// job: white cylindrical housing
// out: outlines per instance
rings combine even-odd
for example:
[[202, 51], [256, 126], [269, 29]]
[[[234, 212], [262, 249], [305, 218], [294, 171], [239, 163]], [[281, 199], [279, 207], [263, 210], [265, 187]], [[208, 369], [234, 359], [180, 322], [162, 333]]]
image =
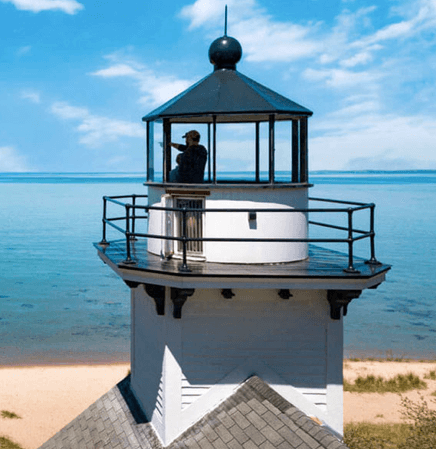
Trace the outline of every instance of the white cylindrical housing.
[[[149, 205], [157, 207], [181, 207], [205, 209], [205, 213], [187, 213], [186, 228], [187, 236], [195, 238], [216, 238], [225, 240], [216, 242], [206, 241], [202, 244], [197, 242], [188, 243], [188, 257], [195, 258], [208, 262], [257, 264], [289, 262], [302, 260], [308, 257], [308, 242], [236, 242], [224, 241], [229, 239], [307, 239], [308, 235], [307, 213], [293, 210], [307, 209], [308, 199], [308, 188], [288, 186], [258, 188], [260, 186], [208, 186], [204, 188], [186, 189], [149, 186]], [[148, 234], [162, 236], [182, 236], [181, 213], [154, 210], [150, 210]], [[182, 245], [176, 241], [148, 238], [148, 251], [154, 254], [167, 256], [172, 255], [176, 257], [181, 255]], [[225, 209], [230, 210], [214, 212], [213, 209]], [[254, 209], [256, 213], [250, 213], [245, 209]]]

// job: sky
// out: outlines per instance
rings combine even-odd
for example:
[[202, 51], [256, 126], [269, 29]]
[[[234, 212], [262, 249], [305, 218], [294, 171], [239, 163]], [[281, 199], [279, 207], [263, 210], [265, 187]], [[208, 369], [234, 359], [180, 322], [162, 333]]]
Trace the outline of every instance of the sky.
[[[145, 128], [141, 117], [212, 72], [207, 52], [213, 40], [223, 35], [224, 7], [228, 5], [228, 34], [242, 43], [243, 55], [237, 67], [238, 71], [315, 112], [309, 120], [309, 170], [393, 170], [436, 169], [436, 0], [199, 0], [195, 1], [43, 0], [0, 0], [0, 96], [0, 172], [145, 172]], [[230, 138], [223, 132], [222, 169], [250, 169], [243, 157], [233, 164], [230, 157], [252, 142], [246, 129]], [[286, 131], [276, 134], [281, 140]]]

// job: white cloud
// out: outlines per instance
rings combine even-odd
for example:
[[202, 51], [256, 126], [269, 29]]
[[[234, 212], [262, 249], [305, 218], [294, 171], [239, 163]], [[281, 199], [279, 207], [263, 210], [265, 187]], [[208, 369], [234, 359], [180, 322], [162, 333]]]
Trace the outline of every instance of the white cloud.
[[351, 42], [350, 48], [363, 47], [367, 47], [374, 44], [381, 43], [387, 40], [397, 39], [401, 38], [405, 38], [411, 35], [414, 30], [417, 20], [415, 19], [408, 21], [404, 21], [388, 25], [371, 35], [367, 36], [352, 43]]
[[320, 42], [316, 39], [314, 34], [318, 27], [312, 24], [304, 26], [286, 22], [275, 21], [255, 0], [197, 0], [193, 4], [183, 7], [181, 11], [181, 16], [190, 21], [189, 29], [204, 27], [216, 33], [216, 28], [224, 23], [224, 5], [229, 5], [229, 18], [228, 35], [235, 36], [241, 42], [246, 60], [255, 62], [276, 61], [289, 61], [318, 54], [320, 50]]
[[289, 23], [284, 23], [275, 22], [268, 16], [256, 17], [241, 21], [233, 26], [234, 33], [242, 43], [243, 49], [245, 55], [245, 60], [254, 62], [281, 61], [289, 62], [298, 59], [316, 55], [320, 52], [320, 44], [315, 39], [310, 37], [316, 27], [306, 27]]
[[362, 64], [366, 64], [371, 61], [372, 61], [373, 57], [371, 53], [368, 51], [365, 51], [358, 53], [347, 59], [340, 61], [340, 65], [344, 67], [350, 68]]
[[[362, 49], [357, 55], [365, 55], [366, 62], [371, 60], [371, 53], [384, 47], [389, 44], [389, 41], [395, 41], [409, 39], [419, 34], [421, 31], [436, 25], [436, 0], [421, 0], [412, 4], [407, 1], [403, 8], [391, 8], [391, 14], [398, 14], [409, 17], [407, 20], [401, 20], [384, 26], [371, 34], [353, 40], [350, 38], [347, 46], [347, 50], [355, 52], [356, 48]], [[352, 58], [347, 61], [353, 62]], [[372, 9], [367, 12], [372, 12]]]
[[[414, 170], [423, 168], [421, 163], [417, 160], [413, 159], [413, 157], [405, 158], [396, 157], [392, 153], [382, 153], [372, 157], [357, 157], [348, 161], [344, 167], [345, 170]], [[429, 165], [424, 168], [431, 169], [436, 167], [436, 162], [432, 165]]]
[[419, 116], [412, 116], [384, 115], [376, 113], [365, 113], [346, 120], [329, 119], [322, 123], [312, 123], [311, 129], [316, 135], [318, 130], [323, 130], [323, 135], [313, 136], [310, 141], [311, 170], [334, 169], [365, 169], [400, 169], [405, 161], [409, 161], [411, 169], [436, 169], [436, 157], [433, 151], [434, 143], [436, 139], [436, 120], [431, 118]]
[[361, 101], [355, 102], [340, 109], [331, 113], [330, 117], [332, 117], [339, 120], [350, 119], [351, 117], [360, 116], [363, 114], [374, 113], [380, 109], [380, 105], [377, 98], [371, 98], [370, 97]]
[[338, 89], [359, 87], [363, 89], [367, 88], [372, 89], [374, 86], [374, 82], [382, 76], [369, 71], [355, 72], [348, 70], [335, 68], [329, 69], [323, 69], [319, 70], [310, 68], [304, 71], [303, 75], [307, 80], [314, 81], [324, 81], [327, 86]]
[[56, 102], [51, 107], [51, 112], [58, 117], [64, 120], [74, 120], [80, 122], [75, 129], [82, 135], [78, 141], [89, 147], [98, 148], [104, 143], [116, 141], [122, 137], [144, 138], [144, 131], [142, 127], [139, 123], [134, 123], [95, 115], [91, 114], [87, 108], [84, 108], [72, 106], [65, 102]]
[[355, 11], [351, 11], [347, 9], [343, 11], [335, 18], [336, 24], [332, 29], [324, 32], [320, 39], [324, 43], [323, 50], [320, 60], [321, 64], [325, 64], [334, 63], [343, 59], [346, 61], [342, 64], [348, 67], [363, 63], [363, 59], [371, 61], [371, 54], [370, 50], [377, 50], [375, 44], [366, 48], [362, 48], [357, 54], [355, 49], [350, 52], [350, 44], [353, 42], [354, 36], [358, 36], [367, 28], [371, 29], [370, 22], [371, 13], [378, 9], [374, 6], [369, 7], [360, 8]]
[[196, 0], [193, 4], [185, 6], [182, 8], [180, 16], [190, 21], [190, 29], [194, 29], [204, 25], [210, 26], [214, 26], [218, 24], [224, 24], [224, 16], [225, 6], [228, 5], [230, 23], [237, 23], [243, 16], [250, 15], [257, 10], [264, 12], [257, 5], [256, 0]]
[[106, 78], [117, 77], [127, 77], [133, 79], [137, 84], [142, 95], [139, 100], [141, 104], [153, 107], [160, 105], [177, 95], [192, 85], [193, 80], [184, 80], [172, 75], [166, 74], [161, 71], [157, 72], [149, 68], [130, 59], [121, 57], [116, 55], [110, 55], [106, 58], [114, 62], [112, 66], [94, 72], [90, 75]]
[[106, 78], [122, 76], [130, 76], [134, 77], [139, 76], [139, 72], [128, 64], [116, 64], [106, 69], [102, 69], [98, 71], [92, 73], [92, 75], [98, 76]]
[[54, 114], [63, 119], [84, 119], [90, 115], [88, 109], [72, 106], [65, 102], [57, 102], [52, 105], [51, 110]]
[[17, 51], [17, 56], [21, 57], [22, 56], [30, 52], [30, 51], [32, 47], [29, 44], [28, 46], [24, 46], [20, 47]]
[[115, 156], [107, 160], [106, 165], [108, 167], [114, 168], [119, 171], [120, 167], [122, 167], [130, 164], [130, 160], [124, 155], [120, 155], [122, 156]]
[[289, 62], [304, 58], [318, 57], [321, 64], [337, 63], [342, 67], [348, 68], [367, 65], [373, 61], [375, 52], [382, 50], [388, 42], [413, 36], [423, 29], [436, 25], [436, 0], [420, 0], [412, 4], [408, 1], [403, 8], [391, 8], [389, 17], [397, 17], [398, 20], [377, 29], [372, 19], [377, 10], [376, 6], [362, 7], [352, 11], [353, 4], [349, 2], [349, 9], [344, 9], [336, 18], [336, 25], [329, 30], [325, 23], [314, 23], [298, 24], [287, 21], [280, 21], [273, 17], [254, 0], [196, 0], [195, 2], [182, 8], [180, 16], [189, 21], [189, 29], [205, 28], [208, 32], [216, 34], [218, 26], [222, 26], [225, 5], [229, 4], [229, 34], [238, 38], [242, 45], [246, 61], [261, 62]]
[[16, 8], [20, 10], [31, 11], [37, 13], [42, 11], [53, 10], [60, 10], [68, 14], [76, 14], [80, 10], [84, 8], [83, 4], [79, 3], [74, 0], [0, 0], [5, 3], [12, 3]]
[[16, 149], [10, 146], [6, 146], [4, 147], [0, 147], [0, 172], [24, 172], [31, 171], [28, 165], [24, 156], [20, 155]]
[[30, 90], [26, 90], [21, 92], [21, 98], [24, 99], [31, 101], [33, 103], [37, 104], [41, 102], [40, 93], [35, 91]]

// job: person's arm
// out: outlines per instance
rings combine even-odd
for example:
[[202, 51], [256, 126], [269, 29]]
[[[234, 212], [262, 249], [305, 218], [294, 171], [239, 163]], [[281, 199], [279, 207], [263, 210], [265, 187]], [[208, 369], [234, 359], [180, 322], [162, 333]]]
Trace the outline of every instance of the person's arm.
[[170, 145], [178, 150], [183, 152], [184, 151], [186, 150], [187, 146], [182, 144], [172, 143], [171, 141]]

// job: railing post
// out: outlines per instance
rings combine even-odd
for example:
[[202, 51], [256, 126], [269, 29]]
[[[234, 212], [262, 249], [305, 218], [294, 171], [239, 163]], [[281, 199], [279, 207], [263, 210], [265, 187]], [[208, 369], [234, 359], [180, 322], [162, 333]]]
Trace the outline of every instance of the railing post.
[[126, 228], [125, 232], [126, 238], [126, 260], [122, 262], [125, 264], [133, 264], [137, 263], [133, 261], [131, 257], [131, 245], [130, 240], [131, 242], [130, 221], [130, 210], [133, 206], [129, 204], [125, 204], [126, 212]]
[[103, 209], [102, 228], [102, 239], [99, 243], [100, 245], [105, 246], [109, 245], [109, 244], [106, 239], [106, 228], [107, 208], [107, 199], [104, 195], [103, 200]]
[[135, 236], [135, 226], [136, 220], [135, 222], [136, 216], [136, 207], [135, 209], [136, 203], [136, 199], [137, 195], [133, 194], [132, 197], [132, 215], [131, 217], [132, 221], [132, 225], [131, 230], [132, 228], [132, 234], [131, 239], [133, 240], [137, 240]]
[[344, 269], [345, 272], [350, 273], [360, 273], [360, 271], [354, 268], [353, 261], [353, 219], [352, 215], [353, 213], [353, 209], [348, 207], [347, 211], [348, 217], [348, 240], [347, 238], [348, 244], [348, 268]]
[[181, 272], [189, 272], [191, 271], [188, 266], [187, 263], [187, 235], [186, 237], [187, 232], [186, 227], [187, 227], [186, 223], [186, 219], [187, 215], [186, 207], [184, 206], [182, 209], [182, 244], [183, 248], [182, 251], [182, 255], [183, 259], [182, 264], [179, 268], [180, 273]]
[[370, 204], [370, 249], [371, 253], [370, 260], [367, 260], [365, 263], [372, 265], [381, 265], [381, 263], [376, 259], [375, 254], [375, 230], [374, 232], [375, 224], [375, 204]]

